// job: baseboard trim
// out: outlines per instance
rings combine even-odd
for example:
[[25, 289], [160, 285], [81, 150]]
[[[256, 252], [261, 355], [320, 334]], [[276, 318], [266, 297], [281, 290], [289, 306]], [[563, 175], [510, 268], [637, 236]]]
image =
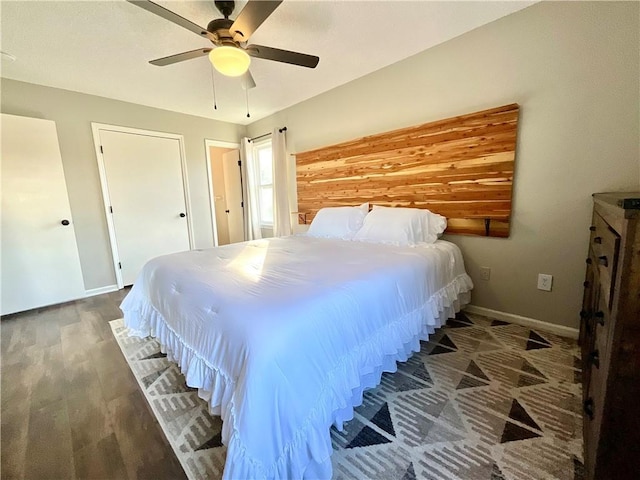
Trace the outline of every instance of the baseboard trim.
[[558, 325], [527, 317], [490, 309], [469, 304], [463, 309], [469, 312], [491, 317], [500, 320], [545, 331], [564, 337], [577, 339], [579, 335], [579, 330], [575, 328]]
[[89, 297], [103, 294], [113, 292], [119, 290], [118, 285], [114, 284], [115, 285], [110, 285], [108, 286], [91, 289], [85, 291], [85, 297]]

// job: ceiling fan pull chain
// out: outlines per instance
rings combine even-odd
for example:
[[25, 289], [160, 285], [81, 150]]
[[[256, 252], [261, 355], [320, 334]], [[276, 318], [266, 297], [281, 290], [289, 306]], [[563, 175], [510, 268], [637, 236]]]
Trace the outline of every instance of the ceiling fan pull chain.
[[211, 67], [211, 77], [212, 81], [213, 101], [213, 106], [214, 110], [217, 110], [216, 95], [215, 87], [214, 74], [214, 69], [212, 65]]
[[250, 118], [249, 108], [248, 93], [248, 89], [249, 88], [245, 89], [246, 100], [247, 112], [247, 118]]

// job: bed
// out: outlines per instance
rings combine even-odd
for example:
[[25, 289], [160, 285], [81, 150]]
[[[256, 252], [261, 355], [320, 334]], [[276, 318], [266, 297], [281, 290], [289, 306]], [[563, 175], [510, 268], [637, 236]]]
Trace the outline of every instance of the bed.
[[168, 357], [179, 364], [189, 386], [199, 389], [199, 396], [207, 401], [211, 412], [223, 418], [222, 442], [228, 447], [224, 479], [299, 478], [331, 478], [331, 424], [340, 428], [353, 417], [353, 408], [361, 403], [364, 389], [378, 385], [383, 371], [395, 371], [396, 364], [420, 349], [420, 340], [424, 340], [468, 301], [472, 286], [457, 245], [443, 240], [409, 246], [303, 235], [259, 240], [159, 257], [148, 262], [121, 306], [130, 335], [157, 337]]

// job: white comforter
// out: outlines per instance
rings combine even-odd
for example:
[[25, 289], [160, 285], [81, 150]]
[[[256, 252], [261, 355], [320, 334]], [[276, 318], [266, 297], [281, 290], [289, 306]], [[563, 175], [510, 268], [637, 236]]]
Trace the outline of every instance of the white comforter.
[[365, 388], [378, 384], [383, 370], [395, 371], [395, 362], [420, 349], [418, 339], [423, 339], [467, 301], [472, 284], [464, 269], [460, 251], [454, 244], [440, 240], [432, 245], [413, 248], [296, 236], [255, 241], [159, 257], [147, 263], [121, 307], [133, 335], [157, 337], [170, 358], [179, 363], [189, 385], [197, 388], [214, 413], [223, 415], [222, 441], [228, 446], [224, 477], [239, 479], [280, 478], [302, 478], [308, 466], [324, 465], [324, 475], [330, 475], [331, 446], [329, 428], [351, 418]]

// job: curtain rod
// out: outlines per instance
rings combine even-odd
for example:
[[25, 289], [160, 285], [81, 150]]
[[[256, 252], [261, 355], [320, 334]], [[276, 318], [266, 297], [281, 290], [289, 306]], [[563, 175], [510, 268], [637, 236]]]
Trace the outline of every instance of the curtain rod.
[[[272, 135], [272, 133], [270, 132], [265, 134], [251, 138], [248, 139], [249, 143], [250, 142]], [[287, 131], [287, 127], [285, 126], [277, 130], [281, 133]]]

